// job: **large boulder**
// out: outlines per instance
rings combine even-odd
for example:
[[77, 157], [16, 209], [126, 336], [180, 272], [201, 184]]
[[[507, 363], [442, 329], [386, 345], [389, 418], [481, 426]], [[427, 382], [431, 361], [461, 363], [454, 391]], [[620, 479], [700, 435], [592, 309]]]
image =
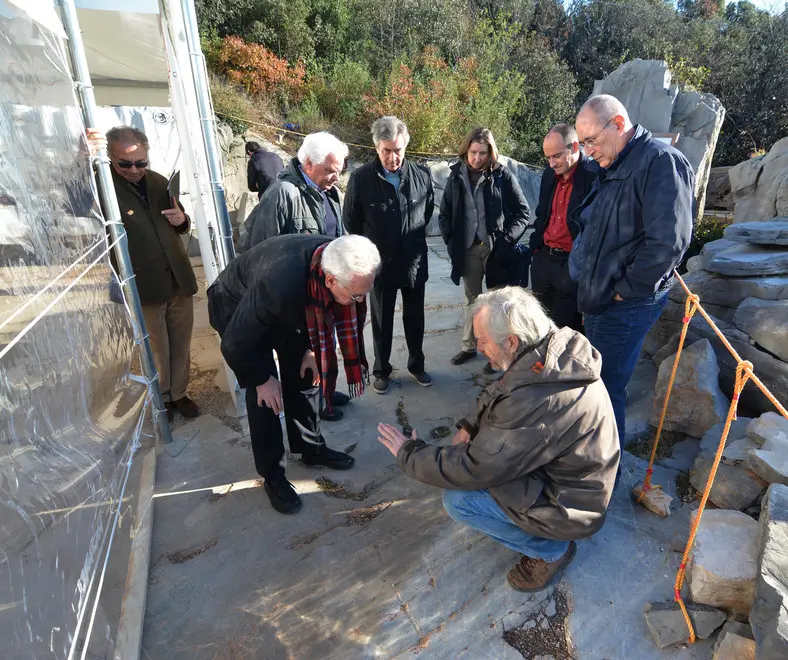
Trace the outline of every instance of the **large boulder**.
[[768, 154], [740, 163], [729, 170], [729, 177], [735, 202], [735, 222], [748, 222], [766, 220], [779, 216], [788, 216], [788, 136], [774, 144]]
[[775, 484], [770, 487], [763, 499], [759, 525], [759, 550], [754, 595], [749, 618], [755, 640], [759, 660], [783, 660], [788, 657], [788, 486]]
[[734, 202], [728, 172], [731, 166], [721, 166], [719, 167], [712, 167], [710, 171], [706, 191], [706, 197], [705, 208], [732, 211], [734, 207]]
[[688, 570], [689, 584], [692, 601], [726, 610], [731, 616], [749, 616], [755, 586], [758, 557], [758, 522], [742, 512], [726, 510], [705, 510], [698, 528]]
[[[667, 431], [677, 431], [699, 438], [710, 428], [725, 419], [730, 403], [722, 392], [719, 386], [719, 369], [714, 351], [710, 342], [705, 339], [694, 343], [684, 349], [676, 372], [673, 389], [665, 416], [663, 429]], [[650, 419], [651, 426], [658, 426], [674, 362], [674, 356], [665, 360], [660, 366], [655, 391], [654, 405]]]
[[733, 321], [736, 327], [752, 338], [762, 347], [784, 361], [788, 361], [788, 300], [769, 301], [756, 298], [747, 298], [739, 306], [735, 313]]

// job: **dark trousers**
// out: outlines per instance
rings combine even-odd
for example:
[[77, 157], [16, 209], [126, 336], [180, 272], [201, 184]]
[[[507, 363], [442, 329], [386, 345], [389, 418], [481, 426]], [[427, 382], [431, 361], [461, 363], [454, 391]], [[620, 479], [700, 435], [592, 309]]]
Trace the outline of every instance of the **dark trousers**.
[[566, 326], [578, 331], [583, 332], [582, 317], [577, 308], [577, 295], [578, 285], [570, 278], [568, 266], [569, 253], [551, 254], [545, 245], [532, 256], [531, 273], [531, 284], [533, 292], [544, 306], [548, 314], [559, 328]]
[[376, 377], [389, 377], [392, 370], [390, 362], [392, 344], [394, 315], [397, 293], [401, 290], [402, 302], [402, 317], [406, 341], [409, 353], [407, 367], [410, 373], [420, 373], [424, 371], [424, 354], [422, 349], [425, 323], [424, 314], [425, 283], [417, 284], [414, 288], [400, 287], [389, 282], [383, 282], [379, 279], [375, 283], [370, 295], [371, 317], [375, 360], [372, 374]]
[[[302, 454], [317, 450], [318, 445], [325, 444], [320, 432], [319, 403], [319, 388], [312, 385], [310, 371], [304, 380], [299, 375], [303, 352], [303, 339], [297, 333], [282, 333], [275, 339], [274, 348], [278, 354], [283, 400], [284, 412], [290, 451], [295, 454]], [[279, 417], [264, 404], [258, 407], [256, 387], [248, 387], [246, 391], [246, 401], [252, 448], [257, 472], [266, 479], [285, 472], [281, 462], [284, 455], [283, 434]], [[270, 360], [272, 373], [276, 374], [272, 353], [261, 359]]]

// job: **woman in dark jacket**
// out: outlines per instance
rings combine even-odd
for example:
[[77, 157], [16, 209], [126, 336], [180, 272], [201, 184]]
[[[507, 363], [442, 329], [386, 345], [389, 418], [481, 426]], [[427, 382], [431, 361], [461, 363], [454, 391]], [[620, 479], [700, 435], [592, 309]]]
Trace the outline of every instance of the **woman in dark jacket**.
[[[507, 168], [498, 163], [498, 150], [493, 136], [488, 128], [476, 128], [467, 135], [459, 150], [459, 161], [452, 166], [440, 206], [439, 223], [443, 239], [447, 246], [452, 266], [451, 278], [457, 284], [463, 279], [467, 306], [470, 306], [481, 292], [488, 260], [496, 239], [516, 244], [525, 231], [530, 217], [529, 207], [517, 180]], [[452, 358], [452, 364], [459, 365], [477, 356], [476, 341], [471, 320], [466, 317], [462, 341], [462, 350]], [[489, 363], [485, 368], [485, 373], [494, 373]]]

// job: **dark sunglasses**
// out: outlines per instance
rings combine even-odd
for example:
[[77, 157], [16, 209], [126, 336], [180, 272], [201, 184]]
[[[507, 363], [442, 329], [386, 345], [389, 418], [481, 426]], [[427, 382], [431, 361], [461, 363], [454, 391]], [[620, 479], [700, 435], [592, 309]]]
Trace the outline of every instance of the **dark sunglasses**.
[[117, 164], [119, 168], [125, 169], [129, 169], [135, 166], [139, 169], [145, 169], [149, 164], [148, 160], [131, 161], [123, 160], [116, 160]]

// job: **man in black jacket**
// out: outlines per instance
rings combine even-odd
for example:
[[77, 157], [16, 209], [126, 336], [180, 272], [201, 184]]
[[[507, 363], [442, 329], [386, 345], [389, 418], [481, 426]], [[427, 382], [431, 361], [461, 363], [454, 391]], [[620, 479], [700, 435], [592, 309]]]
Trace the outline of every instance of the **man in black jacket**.
[[428, 278], [426, 227], [432, 216], [434, 205], [432, 180], [429, 170], [404, 159], [409, 137], [406, 125], [396, 117], [388, 116], [376, 120], [372, 127], [372, 135], [378, 157], [352, 173], [348, 183], [343, 212], [343, 222], [347, 233], [364, 235], [378, 247], [382, 262], [382, 268], [371, 293], [371, 315], [375, 356], [373, 389], [379, 394], [387, 393], [392, 366], [389, 361], [392, 347], [394, 309], [398, 289], [402, 296], [404, 330], [409, 353], [407, 368], [420, 386], [431, 386], [432, 380], [425, 370], [423, 349], [425, 284]]
[[[301, 501], [281, 466], [284, 449], [279, 413], [284, 410], [290, 452], [300, 454], [305, 464], [348, 470], [355, 461], [347, 454], [327, 448], [321, 433], [318, 412], [319, 390], [329, 401], [336, 385], [337, 365], [333, 336], [336, 329], [351, 396], [362, 395], [368, 376], [363, 340], [366, 294], [371, 289], [381, 261], [377, 250], [369, 240], [358, 236], [347, 236], [332, 240], [325, 236], [283, 235], [263, 241], [231, 261], [208, 290], [209, 321], [221, 336], [221, 352], [245, 391], [249, 428], [256, 469], [265, 480], [265, 490], [275, 510], [291, 514], [301, 509]], [[280, 383], [273, 357], [275, 349], [279, 362]]]
[[548, 163], [542, 176], [534, 230], [529, 242], [533, 256], [531, 268], [532, 289], [558, 327], [567, 326], [582, 332], [582, 316], [577, 309], [577, 285], [569, 275], [568, 262], [573, 240], [579, 232], [579, 226], [571, 220], [571, 215], [590, 191], [594, 182], [598, 178], [599, 167], [581, 152], [575, 129], [567, 124], [557, 124], [548, 133], [543, 142], [543, 150]]
[[245, 150], [249, 160], [247, 167], [247, 181], [249, 190], [258, 193], [258, 199], [262, 198], [265, 191], [275, 180], [284, 167], [283, 161], [276, 153], [266, 150], [258, 142], [250, 141], [245, 144]]

